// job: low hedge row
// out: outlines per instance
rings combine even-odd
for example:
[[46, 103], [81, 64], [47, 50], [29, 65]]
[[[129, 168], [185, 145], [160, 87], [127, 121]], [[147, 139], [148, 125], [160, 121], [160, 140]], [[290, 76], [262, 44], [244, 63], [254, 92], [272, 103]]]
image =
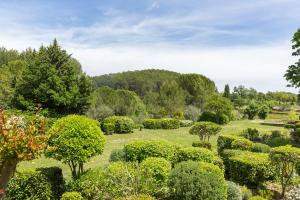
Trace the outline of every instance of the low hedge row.
[[172, 118], [163, 118], [159, 119], [145, 119], [143, 123], [144, 127], [144, 128], [149, 129], [176, 129], [180, 128], [180, 120]]
[[101, 123], [101, 130], [107, 134], [118, 133], [122, 134], [123, 133], [132, 133], [134, 129], [135, 125], [133, 120], [131, 118], [124, 116], [112, 116], [104, 119]]
[[274, 167], [270, 164], [269, 155], [265, 153], [258, 153], [246, 151], [236, 150], [225, 150], [223, 153], [223, 157], [225, 168], [225, 173], [227, 178], [238, 183], [242, 185], [246, 185], [249, 187], [256, 187], [262, 184], [266, 181], [270, 180], [274, 180], [276, 176]]

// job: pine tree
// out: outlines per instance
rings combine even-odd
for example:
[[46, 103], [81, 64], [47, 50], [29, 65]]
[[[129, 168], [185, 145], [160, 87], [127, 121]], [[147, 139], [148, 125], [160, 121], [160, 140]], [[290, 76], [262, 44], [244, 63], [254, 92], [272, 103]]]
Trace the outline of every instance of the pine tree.
[[226, 84], [224, 89], [224, 93], [223, 96], [227, 98], [230, 98], [230, 88], [228, 84]]

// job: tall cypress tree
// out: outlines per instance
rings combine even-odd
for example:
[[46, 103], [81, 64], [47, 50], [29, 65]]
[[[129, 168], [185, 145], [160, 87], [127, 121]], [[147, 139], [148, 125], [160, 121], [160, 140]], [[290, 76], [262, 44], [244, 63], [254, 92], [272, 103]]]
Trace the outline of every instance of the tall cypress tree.
[[227, 98], [230, 98], [230, 88], [228, 84], [226, 84], [224, 90], [223, 96]]

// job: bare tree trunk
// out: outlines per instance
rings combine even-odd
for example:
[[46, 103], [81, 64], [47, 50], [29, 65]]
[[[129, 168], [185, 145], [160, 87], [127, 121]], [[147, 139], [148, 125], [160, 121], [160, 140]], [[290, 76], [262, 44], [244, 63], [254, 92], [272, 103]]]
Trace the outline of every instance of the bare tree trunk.
[[1, 200], [4, 196], [4, 193], [6, 188], [9, 181], [13, 176], [15, 172], [18, 161], [17, 159], [12, 159], [10, 160], [6, 160], [1, 163], [0, 174], [0, 198]]

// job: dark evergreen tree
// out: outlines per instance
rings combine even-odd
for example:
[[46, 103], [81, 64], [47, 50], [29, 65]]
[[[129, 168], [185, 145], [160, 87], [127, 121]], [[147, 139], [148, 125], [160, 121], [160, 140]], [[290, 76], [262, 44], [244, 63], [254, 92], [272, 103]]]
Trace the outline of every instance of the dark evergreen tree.
[[224, 90], [223, 96], [230, 99], [230, 88], [228, 84], [226, 84]]

